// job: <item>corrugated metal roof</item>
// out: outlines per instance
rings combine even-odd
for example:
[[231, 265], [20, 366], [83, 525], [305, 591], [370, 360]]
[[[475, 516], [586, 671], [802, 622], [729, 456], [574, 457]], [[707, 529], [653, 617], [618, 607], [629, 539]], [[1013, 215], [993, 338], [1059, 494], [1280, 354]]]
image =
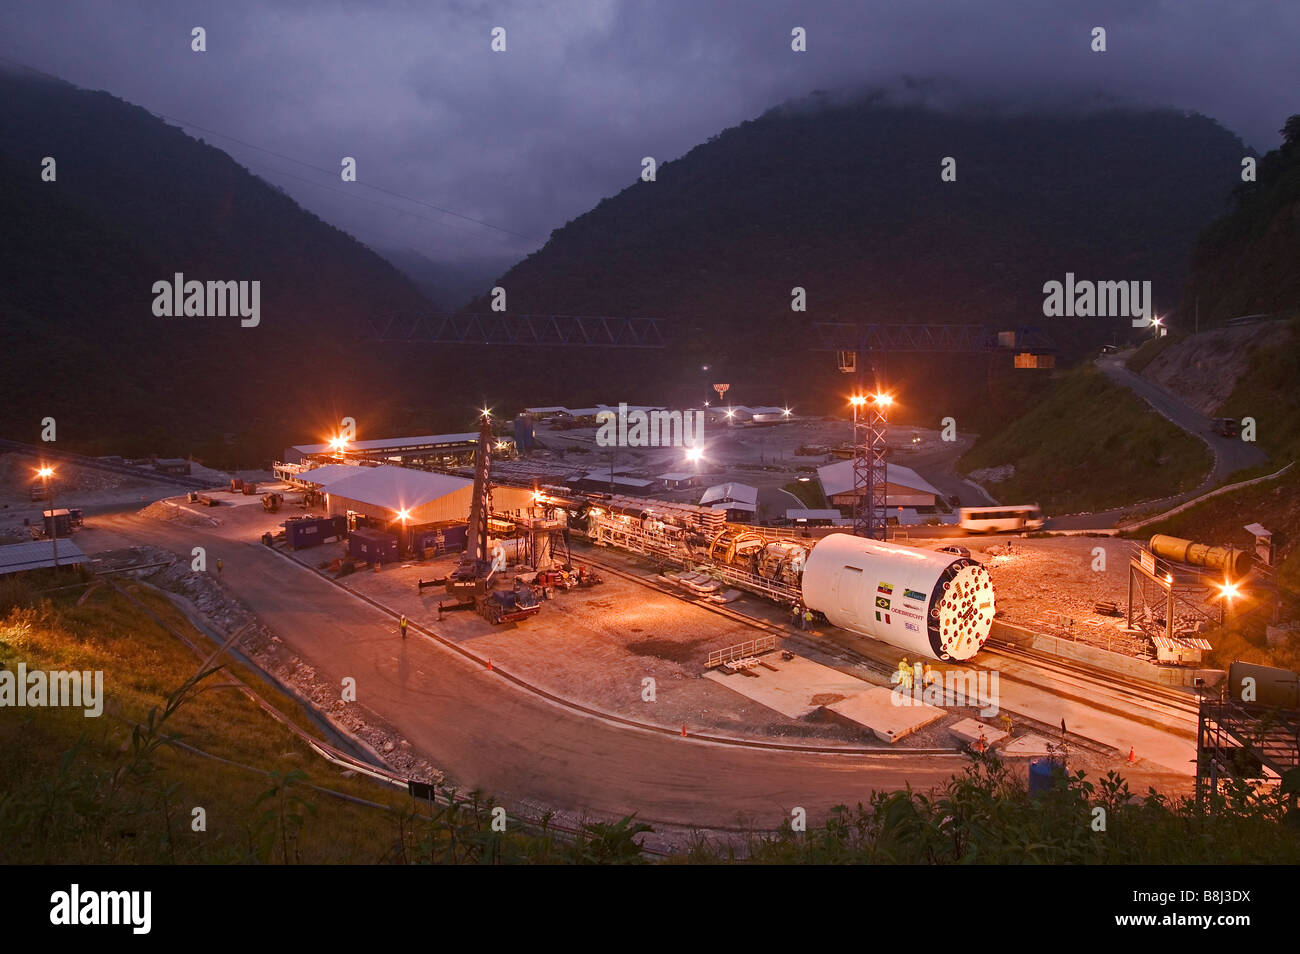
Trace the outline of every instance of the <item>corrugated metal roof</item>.
[[[853, 493], [853, 460], [849, 459], [818, 467], [818, 475], [825, 495], [829, 498], [837, 494]], [[913, 470], [901, 465], [890, 463], [887, 466], [887, 483], [916, 492], [941, 496], [941, 492]]]
[[[40, 540], [4, 546], [0, 546], [0, 575], [28, 570], [54, 566], [54, 540]], [[69, 539], [61, 538], [58, 542], [58, 560], [60, 566], [86, 562], [86, 556], [76, 544]]]
[[1212, 650], [1212, 645], [1202, 637], [1171, 637], [1156, 635], [1150, 637], [1158, 650], [1165, 651], [1182, 651], [1187, 649]]
[[353, 468], [357, 473], [353, 476], [331, 482], [329, 486], [329, 494], [396, 511], [404, 509], [411, 510], [473, 485], [473, 480], [393, 466]]
[[703, 494], [700, 501], [701, 506], [707, 506], [715, 503], [731, 501], [752, 505], [756, 504], [758, 492], [756, 487], [736, 482], [727, 483], [711, 486]]
[[330, 464], [300, 472], [296, 475], [298, 479], [323, 486], [328, 486], [337, 481], [350, 478], [359, 472], [361, 465], [353, 464]]
[[[398, 438], [380, 439], [348, 442], [345, 449], [352, 452], [395, 450], [431, 445], [476, 443], [479, 435], [475, 432], [440, 434]], [[309, 445], [294, 445], [293, 449], [303, 454], [321, 454], [331, 449], [329, 444], [311, 444]]]
[[594, 482], [599, 482], [636, 487], [651, 487], [654, 481], [627, 476], [623, 473], [617, 471], [612, 478], [607, 470], [590, 472], [576, 479]]

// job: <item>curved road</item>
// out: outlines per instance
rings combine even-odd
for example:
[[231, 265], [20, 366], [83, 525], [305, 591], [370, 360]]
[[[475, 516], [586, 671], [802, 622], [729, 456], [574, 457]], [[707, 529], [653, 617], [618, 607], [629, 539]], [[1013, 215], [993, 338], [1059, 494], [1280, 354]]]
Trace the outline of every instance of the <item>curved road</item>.
[[338, 684], [345, 675], [356, 678], [358, 703], [379, 713], [463, 788], [479, 787], [510, 804], [542, 805], [568, 811], [618, 817], [632, 812], [651, 823], [704, 828], [777, 827], [797, 805], [817, 819], [834, 805], [866, 801], [872, 789], [930, 788], [945, 781], [965, 764], [960, 757], [850, 756], [746, 749], [628, 728], [545, 701], [480, 668], [453, 651], [424, 638], [399, 639], [392, 618], [314, 574], [228, 528], [190, 528], [128, 515], [105, 516], [78, 536], [88, 554], [147, 542], [181, 554], [200, 544], [224, 561], [222, 583], [325, 679]]
[[1200, 484], [1194, 489], [1159, 500], [1142, 502], [1102, 512], [1053, 518], [1047, 523], [1048, 529], [1098, 529], [1114, 527], [1126, 514], [1134, 511], [1170, 508], [1205, 493], [1224, 482], [1230, 474], [1243, 469], [1255, 467], [1267, 462], [1267, 455], [1255, 444], [1236, 438], [1226, 438], [1211, 431], [1211, 420], [1185, 403], [1182, 399], [1141, 375], [1130, 371], [1124, 363], [1128, 353], [1104, 355], [1097, 359], [1096, 366], [1112, 380], [1128, 388], [1141, 398], [1154, 410], [1176, 426], [1205, 443], [1214, 456], [1214, 464]]

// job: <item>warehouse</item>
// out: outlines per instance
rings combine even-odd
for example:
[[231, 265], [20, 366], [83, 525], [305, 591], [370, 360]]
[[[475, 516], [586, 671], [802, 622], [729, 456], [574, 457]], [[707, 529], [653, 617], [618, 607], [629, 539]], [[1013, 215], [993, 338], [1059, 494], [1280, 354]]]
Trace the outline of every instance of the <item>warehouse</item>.
[[4, 546], [0, 546], [0, 575], [23, 572], [38, 569], [55, 567], [55, 545], [57, 541], [57, 566], [61, 567], [79, 565], [86, 562], [86, 556], [76, 544], [66, 539], [33, 541]]
[[656, 490], [657, 482], [653, 480], [635, 477], [621, 471], [613, 473], [607, 470], [598, 470], [569, 478], [566, 482], [571, 489], [582, 491], [615, 493], [620, 492], [644, 494]]
[[[350, 467], [352, 474], [331, 473], [324, 485], [326, 508], [331, 516], [346, 516], [351, 527], [361, 524], [396, 534], [404, 527], [410, 531], [465, 522], [469, 515], [473, 493], [473, 481], [465, 478], [392, 466]], [[496, 485], [492, 492], [493, 511], [500, 513], [523, 511], [532, 505], [532, 491]], [[317, 475], [325, 468], [307, 473]]]
[[359, 471], [360, 464], [328, 464], [323, 466], [300, 470], [293, 475], [291, 479], [294, 483], [319, 489], [323, 489], [332, 483], [355, 476]]
[[752, 522], [756, 514], [758, 491], [756, 487], [735, 482], [730, 482], [707, 488], [701, 498], [699, 505], [725, 511], [728, 522]]
[[[941, 492], [911, 469], [900, 465], [888, 464], [887, 469], [886, 505], [890, 507], [921, 508], [934, 508]], [[853, 463], [851, 459], [833, 463], [818, 468], [818, 476], [825, 496], [832, 505], [838, 507], [852, 507], [855, 501]]]
[[406, 460], [422, 458], [457, 458], [472, 453], [477, 444], [478, 433], [441, 434], [346, 442], [341, 451], [328, 443], [320, 444], [297, 445], [286, 448], [283, 460], [285, 464], [302, 464], [313, 458], [345, 455], [350, 458], [359, 457], [380, 460]]

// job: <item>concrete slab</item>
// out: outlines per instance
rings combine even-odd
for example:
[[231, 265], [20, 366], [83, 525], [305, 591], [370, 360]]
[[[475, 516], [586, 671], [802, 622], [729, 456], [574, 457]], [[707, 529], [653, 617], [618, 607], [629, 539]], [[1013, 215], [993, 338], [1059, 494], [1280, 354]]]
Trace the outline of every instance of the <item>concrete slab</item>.
[[1048, 748], [1049, 742], [1040, 736], [1031, 734], [1013, 740], [1001, 749], [1002, 755], [1014, 757], [1045, 757], [1049, 755]]
[[868, 728], [883, 742], [893, 743], [928, 725], [941, 719], [947, 714], [946, 710], [922, 703], [898, 704], [891, 690], [881, 687], [871, 686], [866, 690], [843, 700], [823, 707], [841, 721], [857, 726]]
[[975, 744], [982, 735], [987, 745], [992, 746], [1005, 739], [1009, 735], [1005, 731], [999, 730], [973, 719], [968, 718], [960, 721], [949, 727], [949, 731], [960, 740], [969, 744]]
[[750, 670], [758, 673], [759, 678], [747, 678], [743, 675], [726, 675], [716, 670], [707, 671], [704, 676], [790, 718], [801, 718], [821, 708], [841, 701], [872, 687], [865, 681], [799, 656], [787, 661], [773, 653], [771, 665], [778, 667], [776, 672], [768, 669]]
[[784, 661], [774, 655], [763, 658], [771, 661], [770, 666], [749, 669], [745, 674], [726, 675], [714, 669], [704, 676], [790, 718], [801, 718], [819, 710], [840, 724], [870, 731], [883, 742], [892, 743], [944, 717], [946, 710], [918, 702], [899, 706], [890, 689], [874, 685], [835, 669], [798, 656]]

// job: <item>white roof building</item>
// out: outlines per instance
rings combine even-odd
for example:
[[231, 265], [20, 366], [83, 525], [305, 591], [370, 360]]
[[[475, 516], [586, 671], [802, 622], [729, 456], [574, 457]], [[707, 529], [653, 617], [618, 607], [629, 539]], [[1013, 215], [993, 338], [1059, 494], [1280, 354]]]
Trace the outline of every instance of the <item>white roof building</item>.
[[[888, 463], [886, 473], [886, 501], [888, 506], [935, 506], [936, 498], [942, 496], [941, 492], [913, 470], [901, 465]], [[853, 461], [849, 459], [832, 463], [818, 468], [818, 475], [824, 493], [828, 500], [835, 504], [850, 503], [854, 495]]]
[[[332, 514], [360, 513], [372, 518], [391, 522], [397, 520], [402, 511], [406, 512], [408, 526], [447, 521], [462, 521], [468, 518], [473, 491], [473, 481], [465, 478], [395, 466], [351, 467], [353, 473], [333, 479], [325, 486], [328, 510]], [[493, 488], [493, 507], [499, 511], [508, 511], [531, 506], [531, 491], [519, 488], [498, 486]]]
[[756, 487], [735, 482], [730, 482], [709, 487], [700, 499], [700, 506], [710, 507], [714, 510], [754, 514], [757, 510], [757, 499], [758, 491]]

